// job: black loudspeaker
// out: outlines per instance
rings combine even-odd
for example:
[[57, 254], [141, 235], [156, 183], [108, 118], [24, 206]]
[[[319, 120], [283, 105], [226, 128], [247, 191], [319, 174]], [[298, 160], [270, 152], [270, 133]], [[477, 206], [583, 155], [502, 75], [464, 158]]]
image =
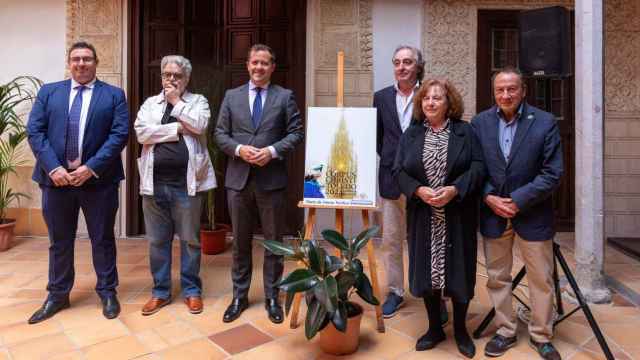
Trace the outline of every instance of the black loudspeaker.
[[569, 10], [560, 6], [551, 7], [532, 10], [522, 11], [519, 15], [519, 66], [524, 75], [535, 76], [569, 76], [571, 72], [571, 35]]

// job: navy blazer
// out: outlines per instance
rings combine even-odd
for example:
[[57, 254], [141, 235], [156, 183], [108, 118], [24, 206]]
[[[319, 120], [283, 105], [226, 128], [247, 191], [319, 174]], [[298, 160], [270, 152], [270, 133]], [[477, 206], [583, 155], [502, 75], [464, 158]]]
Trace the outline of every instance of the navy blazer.
[[[81, 163], [92, 169], [98, 177], [91, 177], [84, 185], [99, 185], [116, 183], [125, 178], [120, 154], [128, 141], [129, 117], [124, 91], [97, 79], [94, 86], [88, 111], [82, 147], [82, 156]], [[69, 99], [71, 88], [71, 79], [43, 85], [39, 91], [30, 114], [27, 126], [28, 140], [36, 160], [32, 179], [41, 185], [55, 186], [48, 174], [54, 169], [60, 166], [66, 167], [65, 150], [69, 108]]]
[[[551, 194], [559, 184], [563, 171], [563, 160], [560, 133], [554, 116], [537, 108], [524, 103], [522, 114], [519, 120], [508, 164], [499, 145], [498, 129], [499, 125], [495, 106], [475, 116], [471, 122], [482, 146], [487, 172], [487, 177], [483, 193], [483, 197], [489, 194], [512, 198], [520, 210], [511, 221], [516, 233], [525, 240], [538, 241], [552, 239], [555, 233], [554, 222], [554, 214]], [[507, 219], [500, 217], [493, 212], [486, 203], [482, 202], [480, 214], [480, 230], [483, 236], [490, 238], [496, 238], [502, 235], [506, 227]]]
[[392, 170], [396, 156], [399, 142], [403, 132], [400, 126], [397, 110], [396, 101], [396, 91], [395, 86], [390, 86], [378, 91], [374, 95], [373, 105], [377, 110], [377, 152], [380, 158], [378, 177], [379, 190], [381, 197], [394, 200], [399, 198], [401, 192], [397, 180], [392, 174]]

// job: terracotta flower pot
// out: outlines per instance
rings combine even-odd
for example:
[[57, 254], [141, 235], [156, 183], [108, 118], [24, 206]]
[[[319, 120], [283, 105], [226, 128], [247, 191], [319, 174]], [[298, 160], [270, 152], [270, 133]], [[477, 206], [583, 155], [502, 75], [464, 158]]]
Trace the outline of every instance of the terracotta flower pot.
[[322, 351], [328, 354], [335, 355], [346, 355], [354, 353], [357, 349], [359, 344], [360, 327], [363, 311], [360, 305], [353, 303], [351, 303], [359, 309], [358, 314], [348, 318], [346, 332], [342, 332], [336, 329], [331, 321], [325, 328], [320, 331], [320, 337], [319, 344]]
[[12, 247], [14, 238], [14, 229], [17, 222], [13, 219], [4, 219], [3, 223], [0, 224], [0, 252], [6, 251]]
[[216, 230], [208, 230], [203, 226], [200, 231], [200, 236], [202, 252], [207, 255], [214, 255], [222, 253], [226, 250], [226, 234], [230, 229], [229, 225], [220, 224], [216, 224]]

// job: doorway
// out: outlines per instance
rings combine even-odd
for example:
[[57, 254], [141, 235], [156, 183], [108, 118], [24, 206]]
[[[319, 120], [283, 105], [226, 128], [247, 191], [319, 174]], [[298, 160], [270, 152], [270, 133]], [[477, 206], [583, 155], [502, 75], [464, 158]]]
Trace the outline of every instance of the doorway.
[[[294, 91], [301, 114], [305, 114], [306, 1], [266, 0], [129, 0], [130, 53], [129, 58], [129, 107], [131, 119], [127, 161], [127, 212], [126, 235], [139, 235], [144, 233], [138, 171], [136, 163], [141, 147], [136, 141], [133, 124], [137, 111], [147, 97], [157, 94], [161, 91], [160, 62], [163, 56], [173, 54], [183, 55], [191, 61], [193, 68], [189, 90], [203, 95], [208, 99], [212, 115], [212, 125], [216, 121], [219, 108], [226, 90], [245, 83], [249, 80], [245, 64], [248, 48], [255, 43], [265, 43], [274, 49], [277, 59], [276, 70], [272, 77], [272, 82]], [[287, 193], [286, 232], [294, 235], [303, 227], [303, 211], [296, 206], [302, 195], [304, 164], [304, 146], [299, 146], [288, 158], [289, 183]], [[216, 222], [230, 224], [224, 182], [226, 158], [222, 156], [214, 165], [219, 172], [216, 194]], [[210, 124], [210, 132], [215, 127]]]

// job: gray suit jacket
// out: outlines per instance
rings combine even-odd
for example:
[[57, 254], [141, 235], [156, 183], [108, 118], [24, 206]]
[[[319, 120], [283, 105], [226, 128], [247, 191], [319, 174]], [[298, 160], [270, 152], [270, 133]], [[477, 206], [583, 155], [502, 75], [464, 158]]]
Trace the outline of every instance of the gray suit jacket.
[[[227, 91], [220, 110], [215, 131], [215, 138], [220, 149], [229, 156], [224, 187], [238, 191], [242, 190], [246, 185], [249, 174], [252, 167], [257, 181], [258, 188], [265, 191], [281, 189], [287, 186], [287, 172], [286, 155], [296, 147], [303, 139], [304, 133], [302, 121], [292, 91], [276, 85], [269, 85], [268, 94], [263, 109], [261, 122], [256, 129], [252, 123], [249, 102], [249, 84], [238, 87]], [[280, 158], [273, 159], [263, 167], [254, 166], [235, 156], [235, 150], [238, 145], [251, 145], [258, 148], [273, 146]]]

